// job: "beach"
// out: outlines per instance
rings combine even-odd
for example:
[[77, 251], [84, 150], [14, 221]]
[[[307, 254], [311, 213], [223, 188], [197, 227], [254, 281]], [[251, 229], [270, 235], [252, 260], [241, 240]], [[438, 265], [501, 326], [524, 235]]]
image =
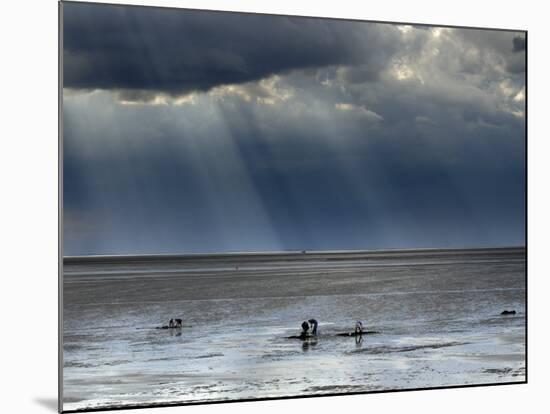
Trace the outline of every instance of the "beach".
[[[524, 248], [494, 249], [373, 251], [369, 252], [300, 252], [204, 255], [118, 256], [67, 257], [64, 261], [63, 410], [77, 410], [146, 405], [155, 405], [426, 388], [464, 385], [524, 382], [526, 377], [525, 343], [526, 339], [525, 298], [526, 265]], [[287, 338], [300, 333], [301, 322], [312, 317], [319, 321], [318, 337], [304, 341]], [[357, 338], [339, 337], [335, 334], [352, 331], [356, 320], [362, 320], [366, 329], [378, 333]], [[155, 329], [166, 324], [170, 318], [182, 318], [182, 329]], [[502, 310], [516, 310], [515, 315], [501, 315]]]

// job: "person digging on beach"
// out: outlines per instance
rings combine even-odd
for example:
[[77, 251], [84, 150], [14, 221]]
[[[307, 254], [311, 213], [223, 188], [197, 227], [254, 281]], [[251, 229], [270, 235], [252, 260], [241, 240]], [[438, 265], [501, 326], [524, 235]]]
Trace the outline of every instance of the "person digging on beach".
[[309, 323], [306, 321], [304, 321], [301, 326], [302, 327], [302, 331], [300, 335], [300, 336], [305, 338], [308, 334], [309, 328]]
[[176, 318], [178, 319], [170, 319], [168, 326], [168, 328], [181, 328], [182, 326], [182, 319]]
[[317, 330], [318, 324], [317, 320], [313, 319], [309, 319], [308, 321], [310, 325], [312, 328], [312, 335], [316, 336], [317, 334]]
[[311, 328], [311, 333], [312, 337], [317, 335], [317, 330], [318, 324], [317, 320], [313, 319], [309, 319], [308, 321], [304, 321], [301, 326], [302, 327], [302, 331], [301, 336], [304, 337], [308, 336], [309, 331]]

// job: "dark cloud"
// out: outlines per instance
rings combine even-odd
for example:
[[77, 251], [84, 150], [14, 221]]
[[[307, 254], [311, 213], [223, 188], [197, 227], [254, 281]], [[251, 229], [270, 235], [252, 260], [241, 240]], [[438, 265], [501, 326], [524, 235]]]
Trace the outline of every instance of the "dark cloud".
[[525, 37], [521, 36], [522, 37], [518, 36], [513, 38], [513, 50], [514, 52], [518, 52], [525, 51], [526, 49], [526, 41]]
[[237, 250], [297, 250], [522, 245], [525, 241], [525, 88], [524, 53], [513, 50], [521, 33], [459, 29], [422, 28], [310, 19], [76, 4], [65, 4], [65, 27], [64, 164], [64, 254], [206, 252]]
[[[482, 64], [479, 69], [495, 67], [498, 65], [503, 64], [507, 71], [512, 74], [523, 74], [525, 71], [525, 55], [521, 52], [525, 51], [526, 44], [525, 35], [520, 32], [514, 32], [489, 30], [464, 29], [466, 30], [454, 30], [454, 35], [464, 41], [464, 46], [473, 47], [478, 51], [478, 55], [473, 57]], [[464, 49], [462, 59], [467, 55]]]
[[93, 89], [112, 89], [158, 91], [174, 95], [192, 91], [205, 91], [217, 85], [244, 83], [291, 70], [361, 62], [368, 67], [372, 77], [384, 67], [386, 60], [396, 48], [395, 31], [388, 27], [387, 32], [368, 30], [374, 28], [360, 23], [286, 17], [176, 10], [156, 8], [128, 7], [66, 3], [64, 7], [64, 86], [70, 88]]

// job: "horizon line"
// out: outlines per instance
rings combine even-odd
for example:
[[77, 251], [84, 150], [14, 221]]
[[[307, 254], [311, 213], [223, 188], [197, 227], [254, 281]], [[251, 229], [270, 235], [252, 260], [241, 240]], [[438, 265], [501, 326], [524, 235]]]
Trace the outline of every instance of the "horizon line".
[[526, 245], [516, 245], [512, 246], [480, 247], [450, 247], [438, 248], [434, 247], [416, 248], [392, 248], [370, 249], [355, 249], [333, 250], [309, 250], [305, 249], [301, 250], [263, 251], [239, 251], [217, 252], [179, 253], [155, 253], [102, 254], [80, 255], [73, 255], [63, 256], [63, 259], [90, 259], [113, 258], [143, 258], [148, 257], [152, 258], [187, 257], [231, 256], [244, 255], [254, 256], [294, 254], [299, 255], [316, 254], [369, 253], [390, 253], [422, 251], [428, 252], [431, 251], [455, 251], [478, 250], [494, 250], [517, 249], [526, 249]]

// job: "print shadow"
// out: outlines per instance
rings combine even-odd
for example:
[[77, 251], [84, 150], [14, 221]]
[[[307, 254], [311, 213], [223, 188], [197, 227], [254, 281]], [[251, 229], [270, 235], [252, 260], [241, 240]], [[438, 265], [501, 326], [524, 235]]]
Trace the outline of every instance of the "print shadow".
[[58, 412], [58, 399], [56, 398], [44, 398], [40, 397], [38, 398], [34, 398], [34, 402], [49, 410], [53, 412]]

